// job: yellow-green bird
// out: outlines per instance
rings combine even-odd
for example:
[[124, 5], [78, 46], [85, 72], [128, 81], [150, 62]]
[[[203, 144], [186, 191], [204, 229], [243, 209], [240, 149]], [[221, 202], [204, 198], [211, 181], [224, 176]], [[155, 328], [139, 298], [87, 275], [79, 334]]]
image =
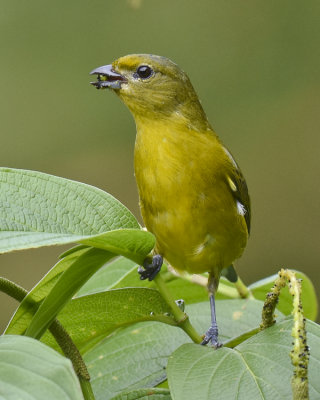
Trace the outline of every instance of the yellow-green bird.
[[155, 254], [151, 263], [144, 265], [145, 269], [140, 269], [141, 279], [153, 279], [160, 269], [163, 257], [177, 270], [192, 273], [209, 272], [208, 287], [210, 298], [212, 324], [204, 337], [203, 345], [211, 340], [212, 346], [219, 347], [214, 298], [222, 269], [230, 266], [242, 254], [247, 242], [250, 226], [250, 202], [246, 183], [237, 163], [212, 128], [201, 105], [197, 95], [186, 73], [170, 60], [164, 57], [146, 54], [133, 54], [119, 58], [111, 64], [100, 67], [90, 72], [97, 75], [97, 81], [91, 83], [99, 89], [108, 88], [114, 91], [128, 107], [135, 120], [137, 133], [135, 145], [134, 166], [140, 201], [141, 214], [147, 229], [155, 235], [156, 241]]

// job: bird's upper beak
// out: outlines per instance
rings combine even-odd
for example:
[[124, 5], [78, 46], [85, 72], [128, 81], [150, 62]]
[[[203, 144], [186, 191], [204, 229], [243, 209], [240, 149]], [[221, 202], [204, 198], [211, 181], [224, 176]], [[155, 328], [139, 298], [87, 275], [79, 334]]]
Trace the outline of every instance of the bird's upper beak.
[[121, 88], [121, 84], [127, 82], [127, 79], [122, 75], [116, 72], [112, 69], [112, 65], [110, 64], [111, 65], [107, 65], [99, 67], [95, 69], [90, 72], [90, 75], [97, 75], [97, 81], [95, 82], [89, 82], [98, 89], [110, 88], [113, 89], [119, 89]]

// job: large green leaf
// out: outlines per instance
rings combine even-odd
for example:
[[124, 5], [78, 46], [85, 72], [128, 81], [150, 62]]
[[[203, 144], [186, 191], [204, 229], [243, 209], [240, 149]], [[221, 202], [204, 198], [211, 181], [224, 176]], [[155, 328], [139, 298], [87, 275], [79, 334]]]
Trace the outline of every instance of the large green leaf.
[[108, 193], [92, 186], [39, 172], [5, 168], [0, 168], [0, 253], [16, 250], [49, 245], [64, 244], [74, 242], [112, 230], [128, 228], [139, 229], [139, 224], [126, 207]]
[[[311, 320], [315, 320], [317, 316], [318, 312], [318, 302], [315, 290], [311, 280], [303, 273], [295, 270], [297, 278], [302, 279], [302, 303], [305, 317]], [[254, 283], [248, 287], [252, 292], [255, 298], [262, 300], [265, 300], [267, 294], [270, 290], [278, 276], [277, 274]], [[287, 286], [281, 290], [279, 302], [276, 308], [286, 315], [290, 315], [292, 311], [292, 297], [289, 292], [289, 291]]]
[[[158, 291], [154, 289], [142, 288], [122, 288], [80, 297], [75, 299], [68, 303], [58, 316], [59, 320], [68, 332], [74, 342], [82, 353], [87, 352], [97, 343], [98, 343], [112, 332], [121, 327], [141, 321], [160, 321], [172, 325], [176, 325], [175, 320], [169, 315], [170, 310]], [[47, 344], [53, 347], [57, 348], [53, 338], [48, 332], [42, 339]]]
[[190, 341], [186, 334], [180, 329], [158, 322], [143, 322], [125, 328], [119, 331], [102, 341], [84, 355], [84, 359], [91, 377], [91, 382], [96, 400], [106, 400], [110, 399], [123, 390], [131, 390], [155, 386], [166, 378], [166, 371], [167, 359], [174, 350], [182, 344]]
[[79, 400], [83, 398], [79, 383], [72, 366], [71, 362], [50, 348], [39, 342], [33, 339], [16, 335], [12, 336], [6, 335], [0, 337], [0, 398], [7, 400], [15, 400], [19, 399], [32, 400]]
[[[169, 359], [167, 371], [172, 400], [185, 400], [186, 398], [208, 400], [232, 400], [236, 398], [240, 400], [255, 400], [259, 399], [270, 400], [280, 400], [292, 398], [290, 381], [293, 373], [290, 356], [292, 338], [291, 333], [293, 322], [292, 318], [288, 318], [257, 334], [233, 349], [223, 348], [216, 351], [211, 348], [192, 344], [185, 344], [175, 351]], [[320, 327], [311, 321], [307, 323], [308, 343], [311, 347], [311, 355], [309, 367], [309, 377], [310, 399], [318, 399], [320, 395], [319, 365], [320, 359]]]
[[[157, 322], [144, 322], [129, 326], [119, 331], [115, 331], [113, 335], [92, 343], [88, 340], [89, 346], [82, 345], [85, 360], [88, 365], [96, 398], [99, 400], [112, 398], [118, 391], [154, 386], [165, 379], [165, 369], [169, 355], [181, 345], [192, 341], [180, 328]], [[226, 300], [216, 302], [221, 340], [227, 340], [248, 331], [259, 324], [261, 311], [263, 303], [255, 300]], [[205, 332], [210, 324], [210, 315], [209, 302], [189, 305], [186, 310], [190, 317], [191, 322], [198, 328], [199, 332]], [[79, 311], [74, 308], [72, 312], [68, 312], [69, 304], [60, 314], [59, 319], [66, 318], [63, 323], [69, 331], [68, 323], [71, 327], [72, 314], [76, 320]], [[97, 318], [100, 314], [100, 319], [114, 317], [109, 315], [98, 308]], [[70, 335], [77, 339], [81, 324]], [[93, 305], [89, 318], [95, 318]], [[80, 306], [80, 298], [71, 302]], [[127, 305], [121, 303], [115, 309], [116, 314], [119, 307]], [[151, 309], [145, 305], [147, 312]], [[132, 289], [122, 289], [123, 291]], [[103, 302], [101, 307], [103, 311]]]

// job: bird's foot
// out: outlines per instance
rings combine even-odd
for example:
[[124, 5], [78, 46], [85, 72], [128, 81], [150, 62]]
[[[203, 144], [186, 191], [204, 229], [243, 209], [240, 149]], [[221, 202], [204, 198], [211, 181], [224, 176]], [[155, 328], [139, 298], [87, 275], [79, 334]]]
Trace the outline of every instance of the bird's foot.
[[146, 259], [143, 264], [143, 267], [139, 266], [138, 271], [140, 275], [140, 279], [143, 280], [147, 279], [150, 281], [152, 281], [160, 271], [163, 261], [163, 259], [161, 255], [156, 255], [152, 257], [152, 261], [150, 264], [150, 259]]
[[222, 345], [218, 340], [218, 330], [217, 326], [212, 325], [208, 330], [205, 335], [203, 340], [201, 343], [201, 345], [207, 345], [211, 340], [211, 345], [216, 349], [217, 349], [223, 346]]

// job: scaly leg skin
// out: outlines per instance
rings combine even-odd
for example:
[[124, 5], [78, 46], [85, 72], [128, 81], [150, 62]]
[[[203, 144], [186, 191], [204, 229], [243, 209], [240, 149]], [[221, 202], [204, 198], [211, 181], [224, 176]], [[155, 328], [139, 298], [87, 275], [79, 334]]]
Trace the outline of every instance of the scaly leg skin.
[[211, 325], [207, 332], [206, 333], [201, 345], [205, 345], [209, 343], [210, 340], [212, 345], [215, 349], [222, 347], [222, 345], [218, 340], [218, 328], [216, 320], [215, 303], [215, 298], [213, 292], [211, 295], [210, 293], [210, 298], [211, 318]]
[[208, 284], [208, 291], [210, 295], [211, 322], [211, 326], [210, 327], [206, 333], [201, 345], [205, 345], [209, 343], [210, 340], [212, 345], [215, 349], [216, 349], [222, 346], [223, 345], [219, 343], [218, 338], [218, 328], [216, 320], [215, 301], [215, 295], [219, 282], [219, 277], [217, 278], [212, 271], [209, 273]]
[[163, 259], [161, 255], [154, 255], [150, 264], [149, 259], [146, 259], [143, 264], [143, 267], [139, 266], [138, 271], [140, 275], [140, 279], [143, 280], [147, 279], [150, 281], [152, 281], [160, 271], [163, 261]]

